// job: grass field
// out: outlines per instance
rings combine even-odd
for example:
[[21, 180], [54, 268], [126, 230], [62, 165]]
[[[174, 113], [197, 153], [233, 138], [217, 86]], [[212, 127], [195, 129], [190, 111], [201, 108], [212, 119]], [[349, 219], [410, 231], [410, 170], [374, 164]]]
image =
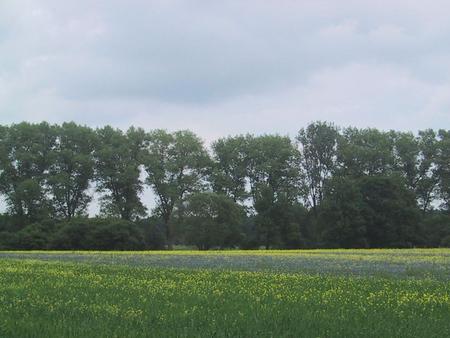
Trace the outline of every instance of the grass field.
[[294, 251], [140, 252], [0, 252], [0, 337], [362, 337], [450, 337], [450, 250], [433, 249], [429, 250], [328, 250]]

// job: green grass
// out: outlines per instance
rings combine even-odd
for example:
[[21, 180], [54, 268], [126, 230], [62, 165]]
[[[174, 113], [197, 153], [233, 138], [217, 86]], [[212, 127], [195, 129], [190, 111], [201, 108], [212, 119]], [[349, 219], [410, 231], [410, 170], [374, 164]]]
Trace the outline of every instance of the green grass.
[[[331, 250], [330, 251], [278, 253], [250, 253], [230, 254], [217, 252], [209, 254], [191, 252], [175, 256], [164, 253], [26, 253], [1, 253], [0, 260], [0, 337], [362, 337], [450, 337], [450, 282], [438, 267], [448, 265], [449, 250], [422, 251], [418, 250], [396, 251], [351, 251]], [[382, 263], [383, 257], [402, 256], [400, 261]], [[377, 274], [370, 274], [360, 266], [378, 267]], [[334, 265], [334, 270], [323, 269], [323, 264]], [[207, 261], [222, 265], [212, 267], [203, 264]], [[433, 275], [433, 267], [440, 271]], [[80, 256], [91, 258], [81, 260]], [[353, 265], [358, 268], [348, 270]]]

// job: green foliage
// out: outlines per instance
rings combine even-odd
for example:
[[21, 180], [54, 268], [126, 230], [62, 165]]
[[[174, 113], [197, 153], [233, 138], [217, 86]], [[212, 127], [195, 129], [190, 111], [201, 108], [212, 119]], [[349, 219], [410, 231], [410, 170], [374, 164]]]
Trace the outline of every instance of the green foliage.
[[164, 249], [167, 241], [166, 236], [164, 224], [160, 218], [154, 216], [149, 218], [139, 220], [136, 223], [141, 230], [144, 237], [145, 247], [150, 250], [159, 250]]
[[348, 175], [358, 177], [365, 175], [383, 175], [388, 176], [393, 172], [395, 160], [394, 157], [394, 138], [391, 132], [385, 132], [370, 128], [366, 129], [346, 128], [338, 139], [338, 161], [341, 165], [340, 172], [341, 175]]
[[327, 183], [324, 200], [320, 207], [320, 211], [319, 224], [321, 233], [320, 239], [325, 247], [363, 248], [368, 246], [367, 231], [367, 223], [364, 217], [365, 202], [358, 182], [354, 179], [347, 177], [336, 177]]
[[241, 225], [245, 215], [244, 209], [230, 198], [224, 195], [212, 193], [196, 193], [188, 197], [184, 211], [185, 215], [183, 222], [186, 234], [186, 239], [188, 244], [196, 245], [198, 249], [223, 248], [236, 247], [240, 244], [243, 234], [242, 235]]
[[51, 239], [50, 248], [57, 249], [80, 250], [141, 250], [145, 248], [145, 244], [142, 231], [133, 223], [125, 220], [111, 219], [101, 219], [73, 218], [72, 220], [59, 224], [58, 228]]
[[436, 163], [438, 152], [436, 134], [433, 130], [420, 131], [416, 138], [412, 133], [399, 133], [391, 132], [394, 138], [395, 146], [394, 152], [395, 156], [395, 166], [397, 173], [404, 178], [407, 187], [415, 192], [417, 200], [420, 205], [423, 212], [428, 211], [431, 207], [431, 203], [436, 197], [436, 193], [438, 182], [438, 177], [435, 163]]
[[297, 137], [300, 147], [301, 152], [300, 163], [302, 170], [303, 192], [302, 196], [307, 206], [311, 206], [314, 212], [317, 213], [317, 208], [323, 198], [323, 190], [326, 182], [331, 176], [336, 169], [337, 149], [337, 144], [339, 135], [338, 130], [334, 125], [324, 122], [315, 122], [300, 130]]
[[204, 184], [203, 178], [205, 177], [207, 168], [210, 160], [201, 140], [196, 135], [189, 131], [181, 131], [170, 133], [163, 130], [156, 130], [146, 135], [146, 148], [143, 156], [145, 169], [148, 175], [146, 181], [152, 188], [157, 197], [157, 203], [156, 214], [161, 217], [166, 227], [166, 237], [170, 248], [172, 247], [175, 235], [174, 230], [174, 224], [172, 217], [175, 208], [182, 203], [185, 197], [191, 193], [202, 189]]
[[39, 223], [34, 223], [27, 226], [21, 230], [16, 234], [16, 243], [15, 248], [18, 249], [30, 250], [45, 249], [48, 247], [50, 237], [51, 237], [55, 229], [55, 223], [51, 220], [46, 220]]
[[299, 154], [288, 137], [284, 137], [276, 135], [266, 135], [257, 137], [247, 136], [248, 173], [250, 188], [254, 209], [257, 214], [255, 222], [261, 243], [267, 248], [271, 246], [278, 246], [282, 245], [282, 236], [281, 232], [283, 228], [288, 228], [291, 223], [283, 224], [283, 219], [280, 219], [280, 213], [285, 207], [287, 212], [296, 201], [298, 194], [299, 172], [297, 166]]
[[432, 247], [447, 246], [442, 243], [446, 241], [444, 239], [450, 236], [450, 215], [440, 212], [435, 211], [424, 216], [421, 225], [422, 231], [425, 235], [425, 240], [427, 245]]
[[93, 154], [95, 143], [95, 136], [93, 132], [90, 128], [79, 126], [72, 122], [70, 123], [63, 123], [62, 126], [56, 128], [56, 132], [58, 141], [53, 150], [53, 161], [50, 165], [48, 183], [52, 197], [52, 203], [56, 216], [69, 219], [75, 216], [85, 215], [87, 206], [91, 200], [91, 196], [87, 192], [90, 180], [93, 178], [94, 170], [94, 161]]
[[[0, 246], [6, 248], [48, 248], [54, 243], [82, 248], [107, 247], [138, 247], [143, 240], [143, 247], [155, 249], [198, 242], [199, 247], [288, 248], [313, 247], [378, 247], [439, 246], [448, 235], [450, 203], [450, 131], [428, 129], [417, 133], [351, 128], [339, 128], [330, 123], [317, 121], [301, 129], [294, 142], [288, 136], [272, 135], [242, 135], [220, 139], [212, 143], [210, 155], [199, 137], [190, 131], [169, 132], [162, 130], [146, 131], [132, 127], [126, 132], [107, 126], [96, 130], [70, 122], [59, 125], [21, 123], [0, 127], [0, 203], [6, 203], [7, 214], [0, 216]], [[97, 233], [93, 233], [84, 220], [92, 197], [92, 186], [99, 195], [101, 217], [110, 217], [111, 225], [94, 225]], [[123, 233], [113, 219], [132, 221], [144, 238], [135, 242], [131, 240], [121, 244], [117, 236], [137, 238], [125, 224]], [[234, 222], [216, 219], [211, 213], [228, 209], [244, 212], [241, 220]], [[146, 185], [153, 190], [157, 205], [150, 215], [140, 199]], [[61, 225], [54, 228], [45, 226], [48, 221]], [[89, 235], [98, 238], [100, 244], [90, 240]], [[75, 218], [73, 225], [65, 222]], [[234, 236], [225, 235], [229, 229]]]
[[420, 227], [420, 218], [414, 194], [403, 186], [400, 179], [394, 177], [374, 176], [365, 176], [358, 179], [343, 177], [332, 180], [328, 186], [324, 202], [321, 206], [321, 216], [322, 238], [326, 247], [334, 246], [350, 248], [373, 247], [409, 247], [419, 244], [423, 244], [421, 240], [423, 236]]
[[416, 244], [421, 244], [419, 239], [423, 236], [420, 232], [420, 215], [418, 211], [417, 204], [414, 194], [403, 186], [400, 180], [393, 177], [372, 176], [362, 178], [359, 184], [365, 205], [363, 216], [366, 222], [367, 236], [370, 247], [410, 247]]
[[9, 250], [16, 249], [18, 245], [17, 244], [17, 234], [13, 232], [5, 231], [0, 231], [0, 250]]
[[0, 190], [5, 196], [10, 212], [16, 215], [25, 217], [30, 221], [35, 221], [49, 216], [51, 206], [46, 189], [47, 173], [53, 158], [52, 152], [56, 139], [55, 128], [47, 123], [43, 122], [39, 124], [31, 124], [24, 122], [22, 123], [13, 125], [8, 128], [2, 128], [0, 140], [1, 144], [0, 149]]
[[443, 205], [446, 210], [450, 212], [450, 130], [439, 130], [438, 137], [439, 137], [438, 150], [437, 170], [439, 179], [439, 188], [440, 196], [444, 202]]
[[441, 248], [442, 247], [445, 247], [450, 248], [450, 235], [447, 236], [443, 238], [442, 239], [440, 243]]
[[96, 141], [97, 145], [95, 151], [97, 190], [103, 194], [101, 199], [102, 209], [102, 213], [109, 216], [118, 216], [125, 220], [132, 220], [145, 214], [145, 208], [140, 200], [139, 195], [143, 190], [143, 186], [140, 177], [140, 166], [145, 133], [140, 129], [130, 128], [125, 135], [119, 130], [107, 126], [102, 129], [98, 129]]
[[248, 176], [248, 165], [249, 160], [248, 151], [248, 141], [249, 137], [241, 136], [218, 139], [212, 146], [213, 156], [213, 163], [210, 178], [213, 190], [216, 192], [225, 194], [235, 201], [243, 202], [249, 195], [246, 189], [246, 180]]

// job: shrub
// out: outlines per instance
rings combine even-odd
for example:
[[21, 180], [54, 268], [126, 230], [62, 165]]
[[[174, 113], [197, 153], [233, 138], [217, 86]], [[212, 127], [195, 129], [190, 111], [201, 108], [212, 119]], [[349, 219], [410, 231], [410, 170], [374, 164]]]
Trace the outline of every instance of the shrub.
[[137, 250], [144, 249], [145, 245], [143, 235], [138, 226], [131, 222], [117, 219], [103, 219], [97, 218], [93, 219], [83, 218], [77, 218], [65, 223], [61, 223], [58, 230], [55, 232], [50, 245], [53, 249], [88, 250]]

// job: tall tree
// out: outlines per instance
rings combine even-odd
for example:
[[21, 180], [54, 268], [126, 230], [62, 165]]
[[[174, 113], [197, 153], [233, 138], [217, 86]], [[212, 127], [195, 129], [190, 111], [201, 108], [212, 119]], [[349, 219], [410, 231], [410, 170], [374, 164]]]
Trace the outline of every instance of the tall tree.
[[422, 235], [419, 225], [419, 211], [413, 192], [405, 187], [401, 179], [397, 176], [388, 177], [376, 175], [377, 176], [364, 176], [357, 178], [335, 176], [327, 185], [325, 197], [320, 209], [320, 221], [322, 239], [326, 247], [408, 247], [420, 244]]
[[337, 144], [339, 134], [337, 129], [334, 125], [324, 122], [314, 122], [306, 127], [306, 129], [302, 128], [298, 133], [297, 140], [299, 142], [301, 154], [300, 163], [303, 172], [304, 200], [307, 205], [311, 206], [317, 216], [317, 208], [323, 198], [323, 192], [326, 181], [331, 178], [332, 174], [336, 170]]
[[392, 132], [395, 137], [395, 166], [400, 175], [404, 178], [407, 187], [416, 193], [416, 197], [423, 212], [429, 211], [432, 202], [435, 198], [438, 181], [438, 177], [436, 168], [437, 154], [438, 149], [437, 144], [436, 133], [432, 130], [420, 131], [417, 137], [410, 133]]
[[342, 137], [339, 137], [338, 148], [338, 159], [341, 175], [349, 175], [355, 177], [367, 175], [371, 176], [376, 175], [388, 175], [392, 173], [394, 166], [394, 138], [392, 132], [383, 132], [376, 129], [367, 128], [369, 129], [347, 128], [343, 130]]
[[77, 215], [85, 214], [88, 203], [91, 201], [91, 197], [87, 192], [90, 181], [93, 177], [94, 169], [94, 162], [93, 153], [95, 142], [95, 136], [92, 130], [87, 127], [77, 125], [73, 122], [69, 123], [63, 123], [62, 126], [56, 128], [57, 141], [53, 154], [53, 163], [51, 164], [48, 181], [54, 210], [57, 217], [62, 217], [66, 219], [70, 219]]
[[213, 158], [211, 177], [210, 178], [214, 192], [223, 193], [231, 198], [236, 202], [243, 202], [249, 195], [246, 189], [247, 177], [248, 157], [246, 156], [247, 144], [247, 138], [243, 136], [223, 138], [218, 140], [212, 144]]
[[404, 179], [407, 187], [413, 190], [416, 188], [418, 179], [418, 171], [420, 151], [419, 144], [419, 139], [409, 132], [393, 132], [394, 138], [394, 147], [395, 165], [396, 169]]
[[257, 213], [256, 221], [263, 244], [268, 248], [272, 245], [277, 245], [282, 244], [283, 232], [283, 225], [278, 218], [280, 208], [285, 208], [292, 205], [296, 202], [298, 194], [298, 176], [299, 172], [297, 167], [298, 159], [298, 153], [291, 141], [288, 137], [273, 135], [258, 136], [260, 137], [247, 136], [247, 151], [248, 171], [251, 195], [253, 199], [253, 204], [254, 208]]
[[8, 128], [3, 129], [1, 141], [2, 143], [1, 150], [0, 175], [1, 189], [6, 198], [10, 212], [16, 216], [23, 217], [30, 221], [33, 221], [43, 217], [48, 217], [50, 210], [50, 205], [46, 188], [46, 182], [52, 160], [52, 152], [55, 145], [55, 129], [47, 123], [33, 124], [24, 122], [19, 124], [15, 124]]
[[101, 209], [103, 213], [107, 215], [118, 216], [126, 220], [132, 220], [145, 214], [145, 209], [140, 200], [139, 195], [143, 190], [143, 183], [140, 178], [140, 165], [145, 133], [142, 129], [130, 128], [125, 134], [121, 131], [108, 126], [97, 130], [96, 147], [95, 151], [97, 191], [103, 193], [101, 200]]
[[410, 190], [405, 188], [401, 180], [394, 176], [389, 177], [381, 176], [367, 176], [360, 179], [359, 184], [365, 207], [364, 208], [363, 215], [367, 230], [367, 238], [368, 242], [371, 247], [409, 247], [420, 243], [421, 234], [419, 226], [419, 211], [414, 193]]
[[364, 217], [364, 210], [365, 206], [358, 180], [348, 176], [337, 176], [329, 180], [325, 186], [324, 199], [320, 206], [319, 219], [319, 226], [320, 240], [325, 247], [361, 248], [368, 247], [367, 232], [367, 223]]
[[439, 188], [440, 196], [443, 201], [443, 207], [448, 211], [450, 211], [450, 130], [439, 130], [438, 135], [439, 141], [438, 146], [438, 150], [437, 169], [439, 180]]
[[181, 204], [186, 196], [191, 193], [202, 189], [205, 173], [205, 169], [209, 164], [209, 158], [201, 140], [193, 133], [189, 131], [178, 131], [173, 133], [169, 133], [163, 130], [155, 130], [147, 135], [146, 152], [144, 162], [144, 166], [148, 175], [146, 181], [149, 186], [151, 186], [157, 198], [157, 205], [156, 212], [162, 219], [165, 225], [168, 248], [172, 250], [174, 242], [174, 223], [172, 219], [173, 213], [177, 205]]
[[9, 128], [6, 126], [0, 126], [0, 198], [6, 190], [7, 182], [7, 178], [4, 173], [8, 166], [9, 158], [9, 149], [10, 149], [8, 137], [9, 137]]

